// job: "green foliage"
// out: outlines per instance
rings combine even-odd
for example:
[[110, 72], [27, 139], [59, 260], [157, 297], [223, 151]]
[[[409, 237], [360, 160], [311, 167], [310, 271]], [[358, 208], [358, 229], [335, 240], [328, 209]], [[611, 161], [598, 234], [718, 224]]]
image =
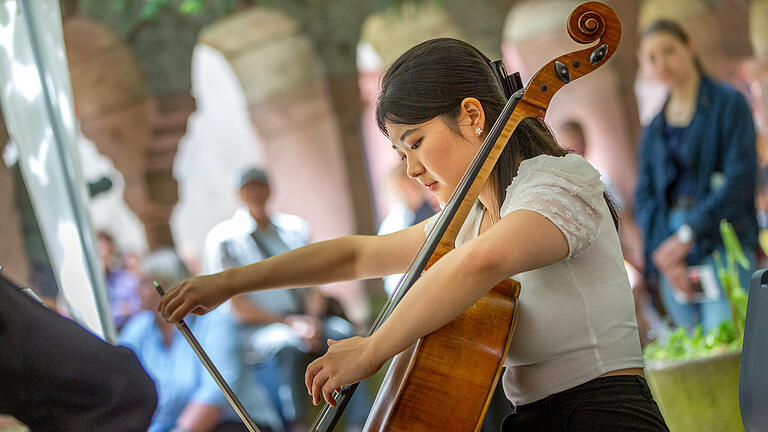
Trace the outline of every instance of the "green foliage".
[[203, 8], [203, 0], [183, 0], [178, 9], [183, 13], [192, 14], [196, 14], [202, 12]]
[[[140, 19], [145, 20], [149, 20], [156, 17], [165, 8], [169, 6], [176, 7], [178, 11], [184, 14], [193, 15], [201, 14], [208, 9], [212, 9], [229, 13], [233, 11], [242, 0], [111, 0], [114, 9], [118, 11], [125, 11], [129, 3], [133, 3], [137, 2], [142, 4], [139, 14]], [[375, 0], [376, 7], [383, 10], [392, 6], [398, 9], [404, 4], [414, 0]], [[338, 0], [305, 0], [309, 5], [320, 6], [325, 6]], [[258, 0], [255, 4], [270, 5], [277, 4], [277, 0]], [[441, 5], [444, 0], [415, 0], [418, 1], [431, 1]]]
[[746, 308], [748, 296], [744, 289], [740, 286], [738, 269], [736, 264], [746, 269], [749, 269], [749, 262], [744, 254], [737, 236], [731, 225], [727, 221], [722, 221], [720, 225], [720, 230], [726, 250], [726, 264], [723, 265], [720, 254], [716, 252], [715, 256], [715, 260], [721, 285], [723, 286], [729, 301], [734, 327], [737, 333], [743, 334], [746, 312]]
[[644, 350], [644, 356], [646, 360], [685, 360], [704, 357], [741, 349], [743, 333], [737, 337], [731, 321], [725, 321], [705, 334], [701, 325], [696, 326], [690, 335], [685, 328], [680, 327], [666, 337], [664, 341], [649, 343]]
[[136, 0], [111, 0], [114, 9], [119, 12], [129, 11], [134, 4], [138, 3], [140, 8], [139, 15], [140, 20], [150, 20], [158, 16], [165, 8], [169, 7], [176, 8], [180, 13], [190, 15], [195, 15], [203, 13], [207, 8], [226, 13], [234, 11], [236, 0]]
[[168, 0], [147, 0], [144, 5], [140, 13], [140, 19], [149, 19], [159, 14], [160, 11], [168, 4]]
[[718, 277], [728, 299], [732, 317], [732, 321], [725, 321], [705, 334], [701, 325], [696, 326], [691, 334], [682, 327], [678, 328], [662, 340], [648, 344], [644, 349], [644, 356], [646, 360], [686, 360], [714, 355], [734, 350], [740, 350], [742, 345], [748, 295], [740, 284], [738, 266], [749, 269], [749, 262], [744, 254], [739, 241], [732, 226], [724, 219], [720, 225], [720, 231], [725, 249], [726, 261], [724, 265], [720, 255], [716, 250], [715, 257]]

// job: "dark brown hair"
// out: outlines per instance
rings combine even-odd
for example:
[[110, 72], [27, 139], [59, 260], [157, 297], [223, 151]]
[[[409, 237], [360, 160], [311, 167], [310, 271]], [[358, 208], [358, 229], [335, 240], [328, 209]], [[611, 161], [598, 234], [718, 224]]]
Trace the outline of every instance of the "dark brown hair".
[[[484, 130], [489, 130], [496, 121], [506, 103], [506, 99], [489, 64], [489, 59], [473, 46], [463, 41], [447, 38], [439, 38], [423, 42], [409, 49], [389, 66], [383, 76], [376, 111], [376, 117], [379, 129], [387, 136], [386, 122], [401, 124], [419, 124], [439, 116], [454, 132], [458, 133], [457, 118], [460, 112], [461, 101], [468, 97], [475, 97], [481, 104], [485, 114]], [[517, 127], [499, 158], [491, 175], [496, 191], [497, 206], [503, 203], [508, 185], [517, 174], [521, 161], [541, 155], [565, 156], [568, 152], [560, 147], [544, 122], [538, 119], [525, 118]], [[618, 217], [615, 207], [608, 196], [604, 195], [614, 221], [618, 227]]]
[[[667, 19], [659, 19], [650, 24], [641, 34], [640, 39], [641, 41], [649, 36], [661, 33], [669, 35], [679, 40], [684, 46], [689, 47], [690, 38], [688, 34], [678, 22]], [[702, 75], [707, 75], [698, 55], [694, 53], [693, 57], [695, 66], [698, 72]]]

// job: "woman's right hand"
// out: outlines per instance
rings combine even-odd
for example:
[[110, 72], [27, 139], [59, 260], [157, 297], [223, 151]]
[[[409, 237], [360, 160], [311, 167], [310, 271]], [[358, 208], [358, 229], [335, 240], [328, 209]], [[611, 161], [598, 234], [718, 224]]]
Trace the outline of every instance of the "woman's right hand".
[[233, 295], [231, 284], [227, 282], [224, 272], [215, 274], [200, 276], [187, 279], [181, 282], [163, 296], [157, 309], [168, 322], [177, 323], [190, 312], [198, 315], [202, 315], [214, 309]]

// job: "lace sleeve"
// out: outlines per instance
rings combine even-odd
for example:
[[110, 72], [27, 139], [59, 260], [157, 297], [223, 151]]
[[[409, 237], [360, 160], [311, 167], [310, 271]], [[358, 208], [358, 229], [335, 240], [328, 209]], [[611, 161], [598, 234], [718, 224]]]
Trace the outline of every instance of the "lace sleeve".
[[529, 210], [539, 213], [554, 223], [565, 236], [569, 247], [569, 258], [575, 257], [590, 247], [598, 236], [603, 214], [600, 210], [605, 204], [602, 194], [603, 186], [599, 179], [599, 175], [585, 175], [578, 178], [572, 173], [565, 173], [556, 169], [551, 164], [545, 169], [521, 169], [518, 176], [508, 188], [506, 197], [501, 209], [502, 217], [516, 210]]

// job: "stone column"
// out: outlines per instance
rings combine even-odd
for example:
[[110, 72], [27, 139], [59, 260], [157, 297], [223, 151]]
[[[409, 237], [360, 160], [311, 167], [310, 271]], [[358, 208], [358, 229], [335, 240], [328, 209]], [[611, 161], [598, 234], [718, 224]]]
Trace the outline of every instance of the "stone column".
[[169, 221], [172, 210], [178, 200], [177, 185], [172, 172], [178, 142], [185, 132], [187, 118], [195, 108], [195, 101], [188, 91], [178, 90], [158, 93], [154, 97], [149, 95], [144, 73], [131, 48], [105, 25], [84, 17], [74, 17], [65, 21], [64, 32], [75, 101], [82, 132], [93, 141], [101, 153], [109, 157], [125, 179], [125, 201], [145, 225], [149, 249], [174, 245]]
[[749, 15], [749, 34], [754, 54], [755, 59], [768, 60], [768, 0], [752, 0]]
[[124, 200], [134, 213], [140, 214], [147, 200], [148, 192], [144, 177], [146, 148], [151, 136], [150, 123], [153, 107], [147, 97], [146, 85], [140, 68], [129, 47], [105, 25], [84, 17], [76, 16], [65, 21], [63, 28], [76, 111], [82, 133], [94, 142], [100, 153], [110, 158], [125, 181]]
[[195, 99], [188, 93], [177, 93], [158, 96], [153, 101], [153, 107], [151, 136], [146, 149], [144, 179], [147, 189], [147, 200], [139, 215], [146, 228], [148, 245], [150, 250], [174, 245], [170, 224], [170, 217], [174, 207], [178, 201], [178, 185], [173, 175], [173, 165], [179, 142], [186, 131], [188, 117], [195, 109]]

